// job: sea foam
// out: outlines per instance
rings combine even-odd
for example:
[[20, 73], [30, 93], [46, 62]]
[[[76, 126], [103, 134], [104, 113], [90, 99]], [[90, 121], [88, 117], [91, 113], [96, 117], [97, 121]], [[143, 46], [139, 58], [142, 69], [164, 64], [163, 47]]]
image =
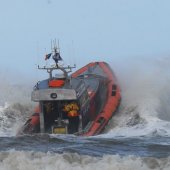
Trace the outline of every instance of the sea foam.
[[117, 155], [106, 155], [102, 157], [94, 157], [82, 155], [79, 155], [74, 153], [70, 153], [56, 154], [48, 152], [48, 153], [37, 152], [33, 152], [17, 151], [13, 150], [11, 151], [5, 152], [1, 152], [0, 155], [0, 170], [5, 170], [3, 169], [10, 170], [45, 170], [64, 170], [62, 169], [69, 170], [90, 170], [94, 169], [103, 170], [103, 169], [108, 170], [130, 170], [134, 169], [143, 170], [155, 169], [156, 170], [160, 169], [169, 170], [170, 168], [170, 157], [166, 158], [159, 159], [155, 158], [151, 158], [144, 157], [144, 158], [132, 156], [129, 156], [121, 157]]

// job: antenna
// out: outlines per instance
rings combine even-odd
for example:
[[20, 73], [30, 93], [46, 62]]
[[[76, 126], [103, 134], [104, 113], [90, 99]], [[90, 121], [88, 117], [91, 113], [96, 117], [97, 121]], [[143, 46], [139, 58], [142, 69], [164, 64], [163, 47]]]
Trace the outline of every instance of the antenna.
[[54, 45], [56, 48], [56, 38], [54, 41]]
[[60, 49], [59, 42], [59, 38], [58, 40], [58, 51], [60, 54]]
[[53, 49], [52, 50], [53, 47], [53, 43], [51, 39], [51, 52]]

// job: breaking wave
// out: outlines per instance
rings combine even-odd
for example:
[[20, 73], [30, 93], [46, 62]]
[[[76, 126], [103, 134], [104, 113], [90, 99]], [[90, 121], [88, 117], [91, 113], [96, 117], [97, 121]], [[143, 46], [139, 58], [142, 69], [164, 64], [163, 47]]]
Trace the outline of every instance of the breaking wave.
[[141, 157], [129, 156], [121, 157], [117, 155], [106, 155], [102, 157], [95, 157], [83, 155], [81, 155], [74, 153], [69, 153], [57, 154], [48, 152], [48, 153], [37, 152], [29, 151], [31, 152], [20, 151], [10, 150], [12, 151], [5, 152], [1, 152], [0, 155], [0, 170], [8, 169], [9, 170], [24, 170], [22, 169], [28, 170], [32, 169], [41, 170], [54, 169], [61, 170], [65, 169], [66, 170], [89, 170], [93, 169], [104, 170], [102, 169], [108, 170], [112, 169], [113, 170], [121, 169], [128, 170], [136, 169], [141, 170], [146, 169], [144, 170], [151, 169], [160, 169], [169, 170], [170, 168], [170, 157], [160, 159], [148, 157], [142, 158]]
[[2, 80], [3, 80], [0, 85], [0, 132], [0, 136], [15, 136], [18, 130], [23, 123], [27, 118], [33, 111], [33, 103], [31, 103], [30, 96], [32, 88], [32, 85], [28, 84], [30, 83], [22, 84], [17, 84], [16, 82], [12, 82], [12, 83], [6, 78], [7, 76], [8, 75], [4, 76], [1, 71], [0, 78]]
[[[117, 65], [112, 65], [114, 70], [116, 74], [121, 87], [122, 102], [118, 112], [109, 123], [103, 136], [109, 137], [124, 136], [122, 137], [145, 136], [170, 136], [170, 107], [169, 103], [170, 93], [170, 88], [169, 84], [170, 80], [170, 67], [169, 69], [170, 62], [170, 58], [156, 59], [137, 59], [130, 62], [122, 63], [117, 62]], [[0, 135], [2, 136], [15, 135], [17, 130], [26, 119], [33, 111], [33, 103], [30, 102], [30, 96], [32, 87], [28, 85], [11, 85], [8, 81], [4, 81], [0, 86], [0, 91], [1, 95], [0, 102]], [[9, 102], [5, 104], [6, 101]]]
[[170, 95], [170, 88], [169, 84], [170, 80], [170, 67], [169, 69], [170, 59], [168, 58], [154, 59], [138, 60], [131, 62], [127, 62], [126, 65], [122, 64], [117, 67], [117, 72], [116, 73], [121, 86], [122, 99], [122, 103], [118, 112], [113, 118], [106, 130], [108, 132], [105, 136], [123, 136], [127, 137], [138, 136], [170, 136], [170, 107], [169, 103]]
[[20, 128], [28, 118], [33, 111], [33, 106], [30, 104], [23, 104], [17, 103], [9, 105], [7, 102], [3, 107], [1, 105], [0, 108], [0, 136], [15, 136]]

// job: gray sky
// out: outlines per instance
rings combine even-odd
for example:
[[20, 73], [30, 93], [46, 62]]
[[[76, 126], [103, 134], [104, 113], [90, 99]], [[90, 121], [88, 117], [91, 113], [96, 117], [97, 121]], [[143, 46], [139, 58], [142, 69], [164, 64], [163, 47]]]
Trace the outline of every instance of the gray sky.
[[1, 70], [8, 70], [12, 72], [22, 72], [28, 76], [34, 75], [36, 67], [36, 64], [43, 64], [44, 60], [44, 54], [50, 52], [50, 41], [55, 38], [60, 40], [61, 56], [70, 64], [76, 63], [78, 68], [92, 61], [105, 61], [109, 63], [123, 62], [127, 63], [128, 60], [132, 60], [135, 58], [142, 57], [146, 58], [160, 56], [170, 56], [170, 23], [169, 19], [170, 13], [170, 0], [0, 0], [0, 57], [1, 61], [0, 64]]

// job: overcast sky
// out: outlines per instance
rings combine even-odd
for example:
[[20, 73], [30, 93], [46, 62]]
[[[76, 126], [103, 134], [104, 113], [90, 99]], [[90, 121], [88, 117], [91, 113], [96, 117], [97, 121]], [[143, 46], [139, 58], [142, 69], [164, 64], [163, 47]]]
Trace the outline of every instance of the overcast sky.
[[36, 64], [43, 64], [44, 60], [44, 54], [50, 52], [50, 41], [55, 38], [60, 40], [61, 55], [67, 63], [76, 63], [78, 68], [92, 61], [105, 61], [109, 63], [116, 63], [121, 61], [125, 63], [129, 60], [140, 57], [145, 57], [170, 56], [170, 0], [0, 0], [0, 57], [1, 61], [0, 64], [1, 70], [8, 70], [14, 72], [22, 72], [28, 76], [34, 75], [35, 73]]

